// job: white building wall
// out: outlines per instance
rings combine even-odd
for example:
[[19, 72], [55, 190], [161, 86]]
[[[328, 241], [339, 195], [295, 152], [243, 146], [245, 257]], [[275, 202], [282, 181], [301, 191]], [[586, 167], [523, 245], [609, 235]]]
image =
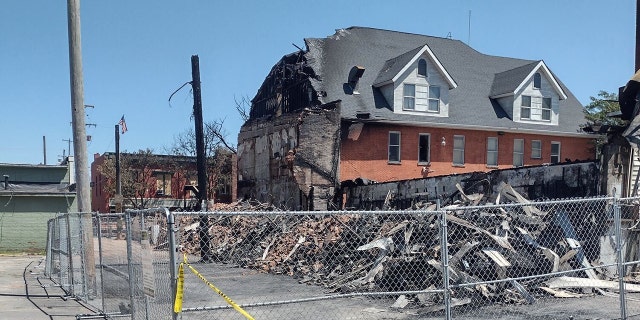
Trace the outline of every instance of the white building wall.
[[[449, 85], [432, 60], [430, 60], [426, 54], [420, 58], [427, 60], [427, 77], [419, 76], [417, 72], [419, 59], [416, 60], [398, 79], [393, 85], [393, 100], [386, 101], [393, 101], [393, 108], [395, 113], [425, 116], [444, 117], [448, 117], [449, 105]], [[431, 85], [440, 86], [440, 111], [436, 113], [427, 111], [427, 106], [418, 106], [418, 86], [427, 87]], [[403, 84], [416, 84], [416, 106], [415, 110], [403, 110]]]
[[[558, 94], [549, 81], [545, 73], [541, 71], [541, 86], [539, 89], [533, 87], [533, 78], [530, 78], [520, 91], [515, 93], [515, 98], [513, 104], [513, 119], [515, 122], [528, 123], [534, 123], [540, 125], [558, 125], [559, 116], [559, 96]], [[534, 108], [535, 103], [542, 104], [542, 97], [551, 97], [551, 121], [543, 121], [542, 118], [541, 109]], [[521, 112], [522, 96], [532, 96], [531, 120], [521, 119]]]

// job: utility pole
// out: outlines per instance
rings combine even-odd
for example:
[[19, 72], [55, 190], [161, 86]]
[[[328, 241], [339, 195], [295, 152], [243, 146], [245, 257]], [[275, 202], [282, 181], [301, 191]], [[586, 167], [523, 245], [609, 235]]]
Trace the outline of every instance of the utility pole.
[[[194, 102], [193, 113], [195, 125], [196, 147], [197, 176], [198, 178], [198, 194], [199, 211], [207, 211], [207, 186], [206, 163], [203, 123], [200, 76], [199, 65], [199, 58], [196, 54], [191, 57], [192, 75], [192, 84]], [[208, 231], [210, 226], [208, 215], [200, 215], [200, 221], [198, 230], [200, 241], [200, 248], [201, 258], [203, 262], [211, 262], [210, 236]]]
[[120, 140], [119, 125], [115, 124], [115, 163], [116, 185], [115, 204], [115, 208], [116, 212], [121, 213], [123, 209], [123, 199], [121, 187], [121, 183], [120, 152]]
[[83, 85], [80, 18], [80, 0], [67, 0], [68, 28], [69, 53], [70, 75], [72, 121], [72, 125], [75, 161], [76, 183], [76, 198], [78, 210], [82, 215], [82, 222], [85, 264], [87, 268], [87, 285], [89, 296], [94, 298], [96, 293], [95, 264], [93, 245], [92, 222], [90, 199], [90, 184], [89, 180], [85, 123], [85, 114], [83, 98]]

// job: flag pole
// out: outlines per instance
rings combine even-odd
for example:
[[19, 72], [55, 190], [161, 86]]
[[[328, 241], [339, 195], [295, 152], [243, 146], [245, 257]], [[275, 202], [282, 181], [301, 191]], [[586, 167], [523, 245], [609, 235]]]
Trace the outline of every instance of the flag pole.
[[119, 140], [120, 140], [119, 126], [117, 123], [115, 126], [115, 163], [116, 185], [115, 204], [115, 208], [117, 213], [121, 213], [123, 208], [123, 200], [121, 192], [121, 183], [120, 160], [120, 144]]

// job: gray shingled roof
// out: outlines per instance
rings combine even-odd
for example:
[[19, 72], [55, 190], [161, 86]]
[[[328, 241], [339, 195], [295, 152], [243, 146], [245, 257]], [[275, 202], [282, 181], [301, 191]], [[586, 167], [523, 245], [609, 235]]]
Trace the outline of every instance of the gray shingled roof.
[[[509, 82], [519, 78], [528, 69], [533, 68], [538, 61], [494, 56], [483, 54], [458, 40], [386, 30], [360, 27], [351, 27], [346, 29], [337, 30], [334, 35], [326, 38], [313, 38], [305, 39], [308, 50], [306, 57], [320, 79], [312, 80], [315, 90], [327, 92], [324, 102], [341, 100], [342, 119], [355, 121], [357, 113], [370, 113], [369, 121], [409, 124], [422, 126], [453, 125], [490, 129], [495, 128], [507, 130], [525, 130], [559, 134], [578, 133], [580, 125], [586, 122], [582, 111], [583, 107], [568, 89], [558, 80], [568, 98], [560, 101], [559, 125], [555, 126], [518, 123], [512, 121], [493, 99], [488, 98], [494, 93], [516, 87], [523, 81]], [[397, 74], [394, 69], [403, 67], [402, 63], [413, 51], [421, 49], [426, 43], [444, 68], [459, 86], [450, 90], [450, 104], [449, 117], [421, 117], [393, 113], [390, 107], [378, 90], [373, 85]], [[365, 71], [359, 83], [359, 95], [346, 94], [344, 88], [350, 69], [355, 65], [364, 67]]]
[[493, 84], [491, 91], [490, 96], [497, 96], [503, 94], [509, 93], [513, 93], [515, 90], [525, 79], [538, 64], [538, 61], [532, 63], [496, 74], [494, 79]]

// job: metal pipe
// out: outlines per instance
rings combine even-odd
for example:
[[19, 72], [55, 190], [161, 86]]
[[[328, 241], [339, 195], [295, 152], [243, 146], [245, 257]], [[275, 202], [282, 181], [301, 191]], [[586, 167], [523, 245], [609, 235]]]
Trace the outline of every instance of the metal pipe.
[[130, 308], [131, 312], [131, 318], [134, 319], [135, 317], [134, 294], [134, 272], [132, 262], [132, 230], [131, 213], [128, 209], [125, 214], [126, 230], [127, 259], [129, 291]]
[[171, 307], [172, 319], [175, 320], [178, 318], [178, 314], [174, 312], [173, 307], [175, 303], [175, 297], [177, 285], [177, 270], [176, 266], [177, 262], [177, 258], [176, 243], [174, 227], [175, 222], [173, 213], [169, 209], [165, 208], [164, 209], [167, 221], [168, 247], [169, 253], [169, 257], [170, 279], [172, 300]]
[[626, 314], [625, 286], [624, 280], [625, 270], [622, 251], [622, 245], [621, 222], [621, 214], [620, 205], [617, 198], [613, 205], [614, 220], [616, 240], [616, 247], [617, 259], [619, 288], [620, 310], [620, 315], [622, 320], [627, 319]]
[[[441, 218], [441, 251], [443, 271], [443, 287], [444, 293], [445, 315], [445, 319], [450, 320], [451, 318], [451, 309], [450, 286], [449, 262], [448, 255], [448, 235], [446, 215], [445, 211], [440, 211]], [[440, 199], [437, 199], [436, 205], [436, 209], [440, 210]]]

